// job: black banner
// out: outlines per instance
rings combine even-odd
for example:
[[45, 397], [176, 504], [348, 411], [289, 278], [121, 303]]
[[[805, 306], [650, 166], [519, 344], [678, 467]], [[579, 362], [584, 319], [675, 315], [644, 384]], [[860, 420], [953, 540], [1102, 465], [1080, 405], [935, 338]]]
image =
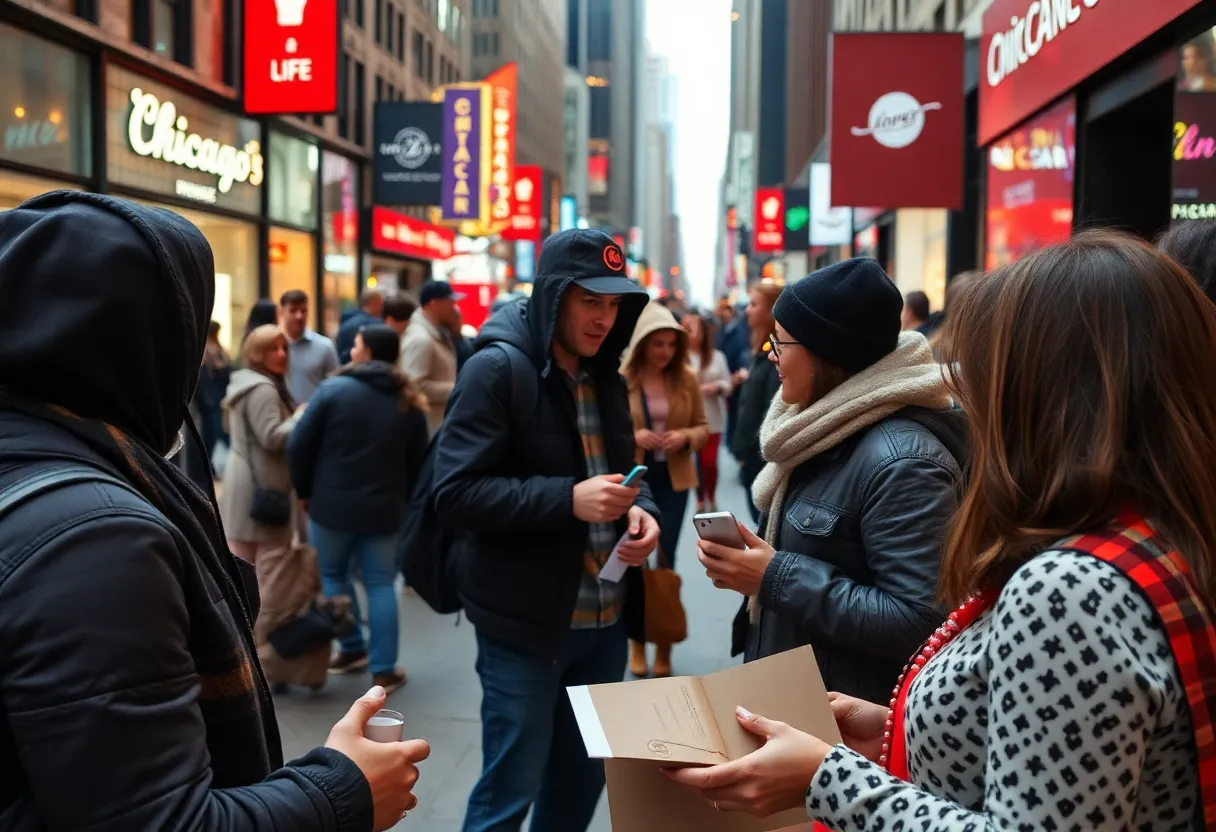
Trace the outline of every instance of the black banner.
[[430, 102], [376, 102], [374, 110], [374, 203], [378, 205], [439, 205], [441, 200], [441, 168], [442, 104]]
[[797, 189], [786, 188], [784, 197], [785, 205], [784, 251], [789, 252], [805, 252], [810, 248], [809, 238], [809, 190], [805, 188]]

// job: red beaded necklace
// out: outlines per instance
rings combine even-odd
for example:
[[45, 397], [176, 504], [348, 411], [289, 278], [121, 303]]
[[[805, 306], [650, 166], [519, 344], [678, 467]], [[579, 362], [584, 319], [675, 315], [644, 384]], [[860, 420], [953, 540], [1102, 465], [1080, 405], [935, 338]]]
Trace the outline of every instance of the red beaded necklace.
[[909, 779], [904, 726], [908, 692], [917, 674], [936, 654], [994, 604], [1000, 592], [996, 591], [987, 591], [973, 597], [948, 616], [946, 620], [926, 642], [919, 652], [904, 668], [893, 690], [884, 731], [884, 739], [879, 764], [892, 774], [905, 780]]

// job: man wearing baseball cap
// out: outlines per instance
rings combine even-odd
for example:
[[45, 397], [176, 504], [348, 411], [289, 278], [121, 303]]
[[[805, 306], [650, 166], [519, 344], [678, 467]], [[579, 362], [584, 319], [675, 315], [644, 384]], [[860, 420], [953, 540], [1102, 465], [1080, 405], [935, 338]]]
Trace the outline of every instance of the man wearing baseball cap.
[[[641, 564], [658, 543], [658, 515], [647, 486], [621, 485], [634, 460], [633, 426], [618, 362], [649, 295], [626, 275], [622, 249], [603, 232], [574, 229], [551, 236], [542, 248], [532, 295], [502, 308], [484, 327], [456, 385], [435, 450], [435, 502], [442, 522], [459, 531], [451, 554], [462, 604], [478, 635], [477, 669], [482, 683], [483, 772], [470, 797], [463, 832], [519, 830], [531, 807], [533, 832], [579, 832], [589, 825], [605, 781], [602, 761], [589, 760], [565, 691], [565, 687], [621, 681], [626, 661], [625, 602], [631, 580], [601, 581], [597, 575], [621, 538], [620, 557], [632, 567]], [[511, 373], [525, 369], [537, 377], [520, 386]], [[521, 386], [536, 393], [522, 404], [518, 400]]]
[[442, 421], [448, 399], [453, 389], [457, 373], [457, 360], [455, 346], [451, 333], [461, 316], [456, 302], [464, 299], [465, 295], [455, 292], [449, 282], [429, 279], [419, 290], [419, 307], [415, 312], [403, 340], [399, 362], [401, 369], [428, 399], [428, 430], [433, 437]]

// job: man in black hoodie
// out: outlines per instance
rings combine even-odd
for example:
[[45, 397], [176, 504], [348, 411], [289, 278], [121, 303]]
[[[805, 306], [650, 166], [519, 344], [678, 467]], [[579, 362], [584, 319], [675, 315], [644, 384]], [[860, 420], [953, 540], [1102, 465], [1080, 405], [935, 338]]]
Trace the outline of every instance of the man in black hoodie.
[[0, 630], [0, 821], [0, 830], [301, 830], [357, 832], [390, 828], [416, 801], [410, 793], [426, 743], [375, 743], [363, 737], [363, 727], [384, 701], [384, 689], [370, 690], [334, 728], [325, 747], [285, 766], [271, 699], [252, 639], [257, 585], [226, 548], [209, 479], [197, 487], [168, 458], [179, 445], [184, 420], [197, 451], [203, 444], [186, 413], [197, 382], [214, 294], [214, 267], [210, 248], [198, 229], [174, 213], [95, 194], [60, 191], [39, 196], [0, 216]]
[[[475, 353], [458, 377], [435, 448], [436, 506], [443, 522], [460, 530], [453, 552], [460, 595], [478, 639], [477, 669], [482, 683], [483, 773], [470, 798], [464, 832], [518, 831], [533, 802], [532, 832], [579, 832], [588, 826], [605, 783], [602, 762], [588, 759], [565, 688], [621, 680], [626, 662], [625, 604], [637, 581], [601, 582], [598, 572], [623, 537], [620, 558], [632, 567], [641, 564], [658, 543], [657, 511], [648, 489], [622, 486], [623, 475], [633, 467], [635, 446], [626, 388], [619, 372], [620, 357], [649, 296], [626, 276], [623, 252], [609, 236], [594, 230], [568, 230], [545, 241], [531, 298], [504, 307], [482, 328]], [[508, 350], [519, 350], [538, 377], [526, 387], [537, 389], [524, 420], [517, 397], [519, 386]]]

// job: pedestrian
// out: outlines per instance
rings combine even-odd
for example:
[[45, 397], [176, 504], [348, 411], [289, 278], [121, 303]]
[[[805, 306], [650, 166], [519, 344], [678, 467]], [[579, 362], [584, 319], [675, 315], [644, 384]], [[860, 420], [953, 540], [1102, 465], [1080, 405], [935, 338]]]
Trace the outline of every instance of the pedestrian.
[[309, 310], [309, 296], [301, 290], [289, 290], [282, 295], [280, 303], [281, 326], [289, 342], [289, 369], [286, 382], [288, 392], [293, 400], [299, 404], [306, 404], [322, 381], [341, 365], [332, 340], [308, 328]]
[[719, 300], [718, 311], [719, 326], [716, 338], [716, 346], [726, 357], [731, 374], [733, 389], [727, 400], [722, 444], [729, 450], [733, 447], [734, 426], [737, 419], [738, 397], [739, 389], [746, 377], [748, 366], [751, 358], [750, 335], [745, 316], [744, 306], [737, 310], [730, 302], [729, 297], [724, 297]]
[[[232, 444], [220, 506], [222, 518], [232, 552], [253, 565], [263, 552], [290, 545], [295, 528], [295, 501], [285, 451], [288, 439], [297, 422], [298, 411], [285, 385], [289, 366], [287, 336], [276, 326], [264, 325], [251, 332], [243, 348], [244, 368], [233, 373], [223, 406]], [[263, 515], [257, 502], [265, 498], [278, 500], [286, 506], [279, 519]]]
[[428, 427], [433, 437], [443, 419], [448, 399], [452, 392], [457, 374], [457, 360], [451, 330], [459, 314], [456, 302], [463, 299], [463, 295], [455, 292], [447, 281], [432, 280], [423, 284], [419, 293], [420, 306], [414, 315], [402, 345], [401, 368], [426, 398], [428, 403]]
[[403, 339], [411, 319], [417, 308], [417, 303], [406, 293], [397, 293], [386, 299], [384, 305], [384, 322], [397, 333], [399, 339]]
[[912, 291], [905, 296], [901, 319], [901, 330], [918, 330], [927, 323], [930, 316], [930, 303], [927, 295], [922, 291]]
[[309, 539], [317, 549], [325, 596], [353, 596], [350, 580], [351, 562], [357, 562], [368, 599], [368, 640], [357, 626], [342, 640], [330, 664], [330, 673], [343, 674], [370, 668], [374, 683], [392, 693], [406, 683], [406, 674], [397, 667], [399, 626], [394, 582], [397, 574], [397, 531], [401, 512], [413, 489], [428, 445], [425, 400], [397, 366], [400, 344], [396, 332], [386, 325], [368, 325], [356, 333], [351, 362], [320, 386], [289, 439], [288, 454], [292, 480], [309, 516]]
[[[197, 830], [342, 832], [392, 827], [417, 800], [411, 793], [426, 743], [380, 744], [362, 737], [363, 725], [385, 702], [382, 690], [369, 691], [331, 731], [325, 745], [284, 766], [273, 702], [253, 644], [251, 625], [258, 603], [251, 568], [229, 555], [211, 489], [197, 488], [166, 458], [176, 447], [199, 372], [214, 295], [213, 254], [201, 231], [176, 213], [90, 192], [60, 191], [43, 194], [0, 216], [0, 428], [0, 502], [8, 507], [0, 526], [0, 767], [0, 828], [17, 829]], [[201, 451], [201, 437], [189, 430], [189, 447]]]
[[844, 744], [833, 746], [785, 725], [740, 712], [740, 724], [765, 739], [761, 750], [724, 766], [677, 772], [673, 778], [696, 788], [720, 809], [760, 815], [804, 805], [811, 817], [834, 829], [1192, 829], [1216, 829], [1216, 754], [1211, 735], [1216, 704], [1208, 670], [1216, 664], [1214, 569], [1216, 561], [1216, 383], [1203, 357], [1216, 354], [1216, 313], [1181, 268], [1141, 240], [1099, 230], [1035, 252], [977, 279], [950, 316], [946, 363], [963, 368], [955, 392], [969, 416], [974, 478], [944, 548], [940, 588], [943, 599], [961, 606], [915, 659], [897, 692], [869, 702], [836, 695], [833, 707]]
[[782, 288], [768, 279], [755, 284], [750, 291], [746, 317], [751, 346], [750, 364], [735, 375], [739, 380], [736, 420], [731, 450], [740, 466], [740, 479], [749, 497], [748, 506], [754, 522], [758, 522], [760, 513], [750, 496], [753, 483], [765, 464], [761, 451], [760, 429], [771, 404], [780, 387], [780, 381], [776, 365], [769, 360], [769, 339], [774, 326], [772, 310]]
[[945, 617], [935, 602], [941, 542], [959, 504], [962, 468], [951, 447], [961, 448], [963, 425], [923, 335], [899, 330], [903, 297], [875, 260], [860, 258], [836, 263], [786, 286], [777, 300], [769, 360], [780, 376], [780, 391], [760, 430], [761, 449], [767, 464], [753, 486], [754, 503], [765, 513], [764, 538], [744, 529], [745, 551], [700, 540], [701, 560], [716, 586], [745, 595], [737, 622], [735, 647], [749, 662], [810, 643], [829, 689], [875, 700], [890, 691], [906, 659]]
[[206, 452], [206, 465], [211, 466], [217, 446], [222, 442], [227, 444], [229, 437], [223, 426], [221, 403], [226, 392], [232, 372], [232, 362], [219, 339], [221, 324], [213, 320], [209, 325], [199, 386], [196, 399]]
[[689, 335], [689, 363], [698, 378], [701, 397], [709, 432], [708, 440], [697, 454], [698, 469], [697, 512], [717, 512], [718, 457], [726, 417], [727, 399], [734, 390], [727, 359], [721, 350], [716, 350], [712, 319], [705, 315], [692, 313], [680, 321]]
[[[638, 321], [622, 364], [622, 374], [627, 384], [636, 446], [635, 462], [649, 466], [645, 477], [663, 521], [659, 538], [660, 563], [669, 568], [675, 568], [677, 546], [691, 492], [697, 488], [698, 481], [694, 457], [710, 437], [697, 376], [689, 364], [688, 336], [667, 307], [652, 301], [646, 307]], [[650, 673], [645, 641], [640, 633], [630, 643], [630, 670], [635, 676], [644, 677]], [[671, 643], [657, 643], [653, 675], [657, 677], [671, 676]]]
[[256, 301], [250, 309], [242, 336], [242, 345], [250, 333], [259, 326], [268, 325], [278, 325], [280, 318], [280, 308], [272, 299], [263, 298]]
[[359, 299], [360, 308], [343, 315], [335, 343], [339, 364], [344, 365], [351, 361], [351, 354], [356, 334], [365, 326], [384, 323], [385, 306], [386, 300], [383, 292], [373, 286], [363, 289]]
[[[531, 808], [533, 832], [583, 832], [590, 822], [604, 785], [603, 761], [589, 759], [566, 693], [567, 686], [621, 681], [626, 661], [625, 589], [641, 581], [601, 582], [599, 572], [618, 542], [621, 560], [630, 565], [642, 564], [658, 542], [657, 511], [647, 486], [627, 487], [620, 484], [634, 464], [634, 442], [627, 390], [620, 376], [620, 357], [649, 296], [625, 275], [625, 258], [619, 246], [603, 232], [575, 229], [552, 234], [542, 246], [532, 297], [501, 309], [481, 331], [476, 352], [457, 381], [444, 425], [435, 441], [435, 504], [443, 522], [456, 531], [451, 555], [465, 613], [476, 629], [478, 674], [482, 685], [482, 773], [469, 798], [464, 832], [519, 830]], [[526, 422], [513, 418], [514, 366], [513, 350], [521, 352], [535, 372], [536, 399]]]
[[1200, 220], [1175, 224], [1158, 239], [1158, 248], [1189, 272], [1209, 299], [1216, 301], [1216, 221]]
[[458, 374], [474, 351], [473, 344], [465, 334], [465, 328], [462, 310], [457, 304], [454, 308], [455, 313], [451, 325], [450, 330], [454, 351], [456, 356], [457, 370]]

